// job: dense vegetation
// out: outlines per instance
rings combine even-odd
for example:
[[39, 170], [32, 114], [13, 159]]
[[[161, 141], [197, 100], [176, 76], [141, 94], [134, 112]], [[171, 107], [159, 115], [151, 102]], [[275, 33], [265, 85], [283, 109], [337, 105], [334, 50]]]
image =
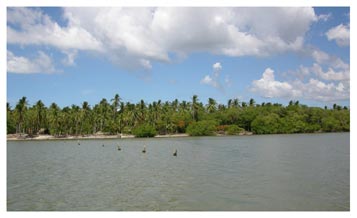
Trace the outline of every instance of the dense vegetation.
[[61, 108], [54, 102], [47, 108], [40, 99], [32, 106], [28, 105], [26, 97], [22, 97], [13, 109], [7, 102], [7, 134], [25, 133], [31, 136], [39, 134], [49, 134], [57, 136], [96, 134], [100, 133], [107, 134], [134, 134], [139, 137], [151, 137], [157, 134], [187, 133], [191, 135], [213, 135], [217, 133], [235, 135], [247, 131], [257, 134], [290, 133], [333, 132], [350, 131], [350, 109], [334, 104], [332, 109], [302, 105], [297, 101], [290, 101], [288, 106], [269, 103], [256, 104], [253, 98], [248, 103], [233, 99], [228, 100], [227, 104], [218, 104], [214, 99], [210, 98], [205, 106], [195, 94], [190, 102], [184, 101], [180, 102], [176, 99], [171, 102], [154, 101], [148, 104], [142, 100], [135, 104], [129, 102], [123, 103], [117, 93], [110, 101], [104, 98], [92, 107], [86, 101], [80, 106], [74, 105]]

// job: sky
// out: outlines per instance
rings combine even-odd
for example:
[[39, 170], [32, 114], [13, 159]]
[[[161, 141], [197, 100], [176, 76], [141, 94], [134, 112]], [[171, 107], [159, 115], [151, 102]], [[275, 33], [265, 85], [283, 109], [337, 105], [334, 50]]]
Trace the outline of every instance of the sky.
[[63, 7], [7, 7], [7, 100], [13, 108], [22, 96], [26, 96], [31, 106], [41, 99], [48, 107], [53, 101], [63, 107], [88, 101], [92, 107], [103, 98], [112, 99], [116, 93], [126, 102], [138, 103], [142, 98], [147, 104], [159, 100], [165, 101], [182, 100], [191, 101], [192, 95], [198, 95], [199, 100], [206, 103], [209, 97], [216, 99], [218, 103], [226, 104], [228, 100], [236, 98], [247, 103], [251, 97], [258, 103], [267, 102], [286, 104], [291, 100], [297, 100], [301, 103], [311, 106], [331, 106], [335, 103], [345, 106], [350, 106], [350, 7], [208, 7], [142, 7], [130, 8], [109, 7], [103, 8]]

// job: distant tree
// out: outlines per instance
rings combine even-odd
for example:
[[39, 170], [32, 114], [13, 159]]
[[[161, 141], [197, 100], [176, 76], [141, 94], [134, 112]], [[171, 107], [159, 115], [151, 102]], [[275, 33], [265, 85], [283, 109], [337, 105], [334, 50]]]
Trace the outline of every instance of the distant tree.
[[198, 109], [199, 111], [198, 97], [197, 95], [193, 95], [192, 99], [192, 103], [191, 107], [193, 108], [191, 108], [193, 120], [197, 122], [198, 120]]
[[217, 103], [216, 102], [213, 98], [209, 98], [208, 100], [207, 109], [208, 113], [212, 113], [216, 111], [216, 107]]
[[22, 129], [22, 125], [24, 122], [25, 115], [27, 108], [28, 103], [26, 97], [22, 97], [18, 102], [15, 108], [18, 117], [17, 118], [17, 128], [16, 132], [19, 133], [24, 132], [24, 129]]
[[310, 107], [291, 100], [287, 106], [278, 103], [264, 102], [260, 106], [256, 104], [254, 98], [249, 100], [249, 107], [246, 102], [239, 103], [238, 99], [229, 99], [227, 104], [217, 104], [216, 99], [210, 98], [205, 106], [200, 102], [197, 95], [192, 95], [192, 101], [188, 102], [175, 99], [171, 102], [158, 100], [150, 103], [145, 103], [143, 99], [136, 103], [122, 102], [117, 93], [110, 103], [104, 98], [92, 108], [85, 100], [81, 106], [74, 105], [70, 107], [66, 106], [62, 109], [54, 102], [47, 108], [40, 99], [33, 105], [29, 105], [26, 97], [21, 97], [13, 109], [7, 102], [7, 133], [26, 133], [33, 136], [40, 131], [53, 135], [69, 135], [92, 134], [100, 131], [109, 134], [125, 133], [130, 134], [135, 133], [139, 137], [146, 132], [155, 132], [159, 134], [186, 133], [193, 135], [213, 135], [217, 132], [229, 134], [236, 134], [240, 131], [251, 131], [256, 134], [289, 133], [328, 132], [350, 131], [350, 109], [333, 103], [332, 109], [316, 107]]
[[252, 107], [256, 106], [255, 105], [255, 101], [252, 97], [249, 102], [249, 106]]

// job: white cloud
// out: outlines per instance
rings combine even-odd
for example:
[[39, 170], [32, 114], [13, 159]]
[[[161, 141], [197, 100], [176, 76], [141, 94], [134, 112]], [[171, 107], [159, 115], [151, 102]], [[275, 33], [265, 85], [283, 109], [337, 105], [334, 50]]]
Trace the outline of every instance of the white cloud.
[[[252, 81], [251, 91], [256, 93], [263, 97], [268, 98], [275, 98], [298, 99], [305, 99], [321, 101], [328, 102], [340, 100], [344, 100], [349, 99], [350, 88], [349, 87], [349, 80], [342, 80], [338, 82], [324, 82], [317, 79], [311, 78], [305, 83], [301, 80], [297, 79], [289, 82], [285, 81], [285, 82], [275, 80], [274, 71], [268, 67], [264, 72], [261, 79]], [[324, 76], [331, 80], [340, 80], [340, 75], [333, 74], [324, 74]]]
[[341, 24], [337, 26], [330, 29], [326, 32], [326, 35], [329, 41], [334, 40], [335, 40], [338, 45], [341, 46], [349, 46], [350, 42], [350, 30], [349, 26], [348, 26]]
[[318, 49], [314, 48], [305, 48], [305, 50], [304, 52], [309, 55], [319, 64], [323, 64], [336, 69], [349, 70], [349, 65], [339, 58], [335, 56], [330, 55], [327, 53]]
[[330, 13], [326, 14], [321, 14], [316, 17], [318, 18], [316, 19], [321, 20], [325, 22], [329, 20], [332, 16], [332, 14]]
[[321, 101], [328, 102], [343, 100], [349, 99], [349, 83], [346, 83], [340, 82], [337, 84], [332, 82], [328, 83], [323, 82], [316, 79], [311, 78], [308, 83], [303, 83], [300, 81], [295, 81], [294, 88], [302, 91], [303, 95], [302, 97], [306, 99]]
[[152, 67], [152, 66], [149, 60], [143, 59], [141, 59], [140, 62], [141, 66], [145, 68], [146, 69], [151, 69]]
[[[67, 49], [95, 50], [98, 51], [101, 49], [101, 42], [97, 40], [86, 30], [79, 26], [69, 25], [65, 27], [58, 26], [60, 25], [52, 20], [48, 15], [44, 14], [39, 10], [26, 8], [15, 8], [9, 8], [8, 13], [8, 23], [11, 23], [7, 27], [7, 42], [11, 44], [30, 45], [32, 44], [37, 45], [49, 45], [62, 50]], [[21, 28], [13, 28], [11, 25], [17, 25]]]
[[[61, 26], [40, 10], [27, 8], [8, 8], [8, 24], [7, 31], [8, 43], [24, 45], [44, 45], [52, 46], [61, 50], [77, 50], [98, 52], [120, 66], [132, 68], [138, 66], [146, 69], [151, 68], [151, 61], [171, 61], [172, 55], [182, 57], [193, 52], [209, 52], [215, 54], [233, 56], [267, 56], [288, 51], [300, 51], [303, 46], [305, 33], [309, 30], [311, 23], [317, 20], [313, 8], [305, 7], [248, 8], [242, 7], [236, 8], [232, 7], [228, 8], [200, 8], [180, 7], [172, 8], [166, 7], [159, 8], [64, 8], [63, 18], [68, 22], [65, 26]], [[300, 19], [291, 19], [296, 17]]]
[[52, 73], [56, 72], [55, 68], [54, 68], [52, 59], [42, 51], [38, 51], [38, 56], [33, 59], [29, 59], [25, 57], [19, 56], [15, 56], [11, 51], [7, 51], [7, 71], [13, 73], [25, 74], [38, 73]]
[[77, 57], [78, 51], [76, 50], [64, 50], [63, 52], [66, 56], [62, 61], [63, 64], [67, 66], [74, 66], [75, 64], [75, 58]]
[[330, 56], [326, 53], [322, 51], [317, 49], [313, 49], [311, 52], [311, 54], [314, 59], [317, 63], [324, 63], [330, 60]]
[[264, 97], [268, 98], [279, 97], [293, 97], [293, 98], [301, 96], [301, 92], [298, 90], [294, 90], [291, 84], [290, 84], [286, 82], [280, 82], [275, 80], [274, 72], [271, 68], [266, 68], [264, 72], [261, 79], [253, 81], [251, 90], [259, 94]]
[[210, 76], [208, 75], [206, 75], [201, 81], [202, 84], [205, 84], [213, 86], [215, 88], [219, 88], [221, 87], [218, 81], [217, 81]]
[[222, 67], [220, 63], [218, 62], [214, 64], [213, 64], [212, 68], [213, 66], [213, 75], [216, 79], [218, 78], [220, 73], [222, 69]]
[[330, 68], [325, 72], [323, 70], [321, 66], [315, 63], [311, 68], [310, 70], [314, 73], [320, 78], [324, 80], [332, 80], [336, 81], [349, 80], [350, 78], [350, 71], [348, 70], [344, 70], [337, 72], [334, 69]]
[[[210, 75], [206, 75], [199, 83], [209, 85], [219, 90], [224, 92], [224, 88], [221, 83], [220, 80], [220, 74], [222, 67], [221, 63], [217, 62], [216, 63], [212, 65], [213, 71], [211, 77]], [[229, 79], [229, 75], [227, 75], [225, 81], [227, 85], [227, 86], [232, 83], [231, 82]]]
[[220, 62], [216, 62], [218, 63], [213, 64], [213, 69], [219, 71], [222, 69], [222, 64], [221, 66]]

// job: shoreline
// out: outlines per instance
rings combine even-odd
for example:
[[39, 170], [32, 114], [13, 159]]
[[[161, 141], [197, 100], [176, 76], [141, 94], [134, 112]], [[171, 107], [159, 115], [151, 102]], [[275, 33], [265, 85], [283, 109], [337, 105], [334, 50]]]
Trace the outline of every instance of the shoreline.
[[[50, 135], [39, 135], [35, 137], [27, 137], [26, 135], [14, 134], [8, 134], [7, 137], [7, 141], [34, 141], [57, 140], [76, 140], [99, 139], [134, 139], [134, 138], [138, 139], [142, 139], [144, 138], [136, 137], [133, 135], [128, 134], [110, 135], [95, 135], [73, 136], [62, 136], [58, 137]], [[194, 137], [196, 136], [191, 136], [185, 133], [181, 133], [179, 134], [178, 134], [157, 135], [153, 137], [148, 137], [151, 138], [166, 138], [187, 137]], [[234, 136], [249, 136], [256, 135], [254, 136], [263, 135], [290, 135], [288, 134], [254, 134], [251, 132], [245, 132]], [[312, 133], [292, 133], [293, 135], [296, 134], [313, 134], [336, 133], [348, 133], [346, 132], [316, 132]], [[214, 137], [218, 137], [231, 136], [233, 135], [218, 134], [211, 136]]]
[[[41, 135], [34, 137], [29, 137], [17, 134], [11, 134], [7, 135], [7, 141], [28, 141], [35, 140], [33, 141], [52, 140], [76, 140], [97, 139], [124, 139], [137, 138], [133, 135], [120, 134], [118, 135], [95, 135], [75, 136], [62, 136], [58, 137], [50, 135]], [[157, 135], [153, 138], [164, 138], [183, 137], [187, 137], [190, 135], [186, 134], [172, 134], [168, 135]]]

